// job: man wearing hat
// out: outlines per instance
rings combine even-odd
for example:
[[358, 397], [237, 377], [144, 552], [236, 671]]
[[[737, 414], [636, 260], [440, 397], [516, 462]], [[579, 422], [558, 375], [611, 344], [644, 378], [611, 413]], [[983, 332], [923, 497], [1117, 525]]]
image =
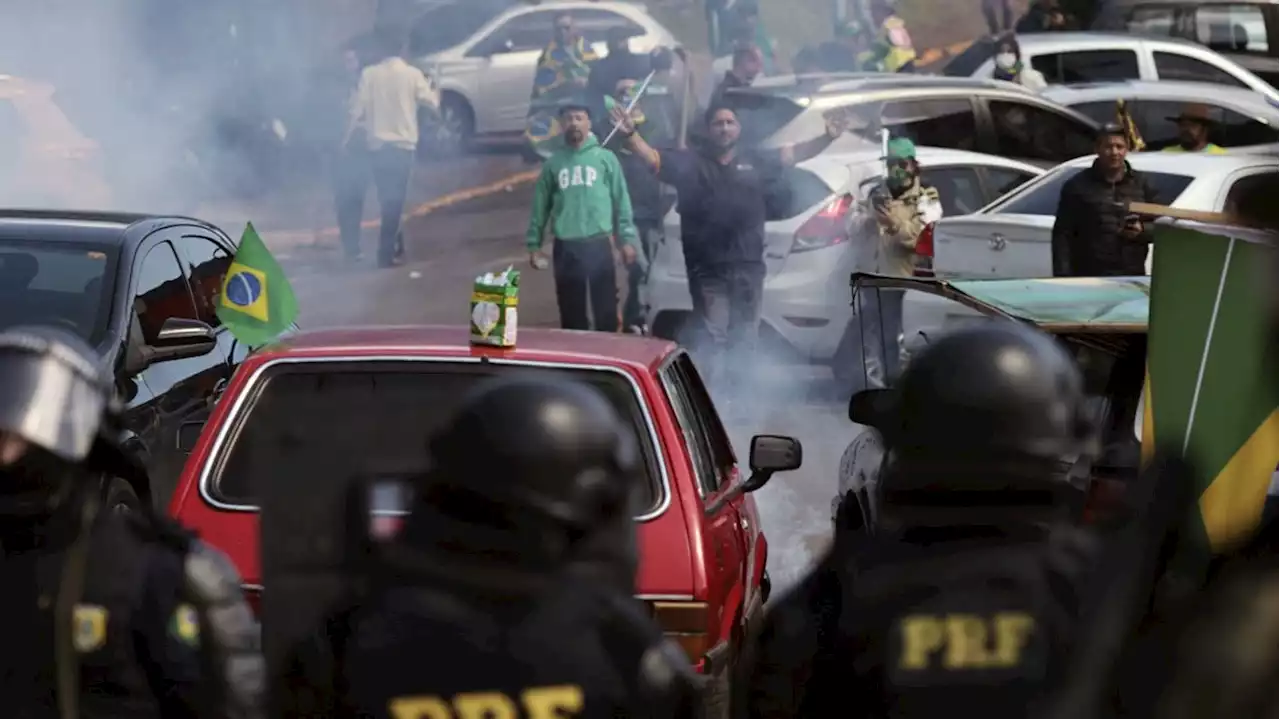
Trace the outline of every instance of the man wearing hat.
[[[914, 276], [917, 266], [916, 245], [925, 229], [943, 216], [943, 209], [937, 188], [921, 184], [915, 145], [909, 138], [899, 137], [888, 142], [884, 185], [873, 190], [869, 199], [870, 212], [862, 216], [861, 228], [855, 226], [853, 237], [877, 237], [878, 241], [860, 243], [872, 256], [866, 264], [879, 274], [904, 277]], [[884, 386], [896, 375], [899, 354], [897, 339], [901, 333], [902, 290], [876, 289], [858, 292], [862, 298], [855, 310], [857, 315], [838, 351], [836, 361], [854, 362], [860, 355], [865, 363], [867, 379], [874, 385]], [[860, 338], [861, 350], [852, 343]]]
[[541, 250], [548, 220], [555, 240], [554, 281], [562, 328], [614, 332], [619, 331], [618, 294], [614, 254], [615, 237], [626, 265], [637, 260], [638, 237], [625, 178], [616, 155], [605, 149], [591, 132], [590, 103], [584, 98], [576, 97], [567, 99], [560, 107], [558, 118], [564, 143], [547, 159], [535, 186], [534, 198], [526, 239], [531, 262], [537, 269], [546, 265]]
[[1204, 152], [1210, 154], [1224, 154], [1225, 150], [1209, 141], [1209, 134], [1216, 122], [1212, 116], [1210, 108], [1203, 104], [1193, 103], [1185, 105], [1179, 116], [1165, 118], [1178, 126], [1178, 144], [1164, 148], [1164, 152]]

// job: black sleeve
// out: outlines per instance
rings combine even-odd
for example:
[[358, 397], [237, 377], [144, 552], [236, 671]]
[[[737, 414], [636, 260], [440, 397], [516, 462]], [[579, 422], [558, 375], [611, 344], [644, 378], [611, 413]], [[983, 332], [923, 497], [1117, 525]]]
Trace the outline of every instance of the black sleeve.
[[792, 204], [793, 194], [787, 167], [782, 162], [780, 157], [774, 153], [767, 153], [757, 159], [761, 175], [764, 194], [763, 198], [768, 222], [787, 218]]
[[1079, 214], [1082, 209], [1073, 183], [1069, 181], [1062, 186], [1051, 238], [1052, 268], [1053, 276], [1059, 277], [1072, 276], [1074, 268], [1071, 255], [1076, 236]]
[[201, 682], [203, 668], [199, 644], [199, 619], [193, 608], [182, 601], [185, 578], [182, 554], [163, 546], [143, 545], [141, 550], [148, 553], [140, 595], [135, 605], [134, 641], [140, 665], [165, 717], [198, 717], [202, 703]]

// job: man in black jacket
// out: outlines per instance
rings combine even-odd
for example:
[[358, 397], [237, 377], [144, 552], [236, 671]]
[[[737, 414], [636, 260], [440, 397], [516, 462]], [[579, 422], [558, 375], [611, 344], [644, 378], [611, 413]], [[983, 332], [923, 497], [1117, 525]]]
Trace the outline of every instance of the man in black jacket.
[[1127, 205], [1131, 202], [1156, 202], [1155, 194], [1143, 175], [1133, 170], [1127, 161], [1128, 143], [1122, 127], [1107, 124], [1099, 133], [1096, 144], [1097, 158], [1092, 165], [1063, 184], [1052, 234], [1053, 276], [1135, 276], [1145, 274], [1145, 260], [1151, 236], [1140, 216], [1129, 212]]

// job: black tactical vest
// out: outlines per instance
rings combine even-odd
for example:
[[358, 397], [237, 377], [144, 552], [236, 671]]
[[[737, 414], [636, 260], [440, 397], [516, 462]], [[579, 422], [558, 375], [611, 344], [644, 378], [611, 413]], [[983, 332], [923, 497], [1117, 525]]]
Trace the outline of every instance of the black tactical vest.
[[[159, 716], [158, 704], [138, 663], [133, 632], [133, 611], [142, 589], [147, 550], [117, 514], [100, 514], [90, 546], [83, 594], [75, 609], [71, 636], [80, 661], [81, 686], [80, 713], [83, 718]], [[30, 539], [5, 545], [0, 563], [0, 635], [6, 638], [0, 654], [0, 703], [8, 717], [57, 717], [54, 615], [63, 566], [70, 548], [71, 534], [47, 525], [33, 526]]]

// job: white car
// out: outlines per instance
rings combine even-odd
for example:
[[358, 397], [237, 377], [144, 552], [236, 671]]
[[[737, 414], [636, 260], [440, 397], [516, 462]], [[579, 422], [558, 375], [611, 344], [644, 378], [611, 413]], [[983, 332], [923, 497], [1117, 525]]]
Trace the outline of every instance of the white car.
[[[1047, 32], [1020, 34], [1017, 38], [1024, 59], [1051, 84], [1072, 84], [1136, 79], [1204, 82], [1246, 88], [1280, 102], [1280, 92], [1249, 70], [1198, 43], [1174, 38], [1160, 38], [1133, 34], [1098, 32]], [[990, 78], [994, 70], [994, 58], [976, 42], [972, 52], [961, 53], [945, 70], [946, 74]]]
[[535, 4], [513, 0], [459, 0], [429, 7], [416, 23], [410, 37], [414, 64], [433, 78], [441, 92], [441, 113], [449, 134], [462, 144], [473, 136], [524, 131], [538, 58], [552, 38], [554, 22], [559, 15], [570, 15], [587, 45], [602, 58], [607, 52], [605, 45], [606, 33], [615, 28], [626, 28], [631, 35], [629, 45], [632, 52], [647, 53], [658, 47], [676, 47], [675, 37], [648, 14], [643, 4], [616, 0], [554, 0]]
[[1251, 90], [1201, 83], [1166, 81], [1152, 82], [1139, 80], [1077, 85], [1053, 86], [1040, 93], [1047, 99], [1077, 111], [1100, 123], [1115, 122], [1117, 100], [1123, 99], [1148, 149], [1161, 149], [1177, 143], [1177, 125], [1175, 119], [1189, 102], [1207, 105], [1216, 123], [1210, 129], [1210, 141], [1223, 148], [1251, 152], [1264, 151], [1275, 156], [1280, 138], [1280, 109], [1275, 102]]
[[[934, 234], [934, 270], [939, 278], [1026, 278], [1052, 276], [1051, 235], [1062, 187], [1070, 178], [1092, 166], [1094, 156], [1086, 156], [1061, 165], [1029, 184], [970, 215], [946, 217], [937, 223]], [[1274, 203], [1277, 190], [1277, 160], [1275, 156], [1148, 152], [1129, 155], [1130, 166], [1143, 173], [1157, 195], [1156, 202], [1181, 209], [1222, 212], [1235, 202], [1257, 201]]]
[[[851, 213], [861, 211], [869, 191], [883, 180], [883, 163], [879, 146], [870, 146], [845, 154], [824, 154], [789, 169], [793, 200], [787, 218], [767, 223], [765, 230], [767, 272], [762, 305], [762, 341], [777, 342], [809, 362], [826, 363], [832, 359], [850, 316], [850, 274], [859, 269], [860, 247], [850, 239], [849, 229]], [[973, 211], [1006, 192], [1040, 175], [1044, 170], [1027, 163], [972, 152], [923, 147], [918, 150], [923, 182], [938, 188], [946, 214], [960, 215]], [[650, 270], [647, 288], [650, 327], [655, 335], [677, 340], [685, 329], [692, 308], [680, 235], [679, 216], [674, 209], [665, 220], [665, 241], [658, 249]]]

